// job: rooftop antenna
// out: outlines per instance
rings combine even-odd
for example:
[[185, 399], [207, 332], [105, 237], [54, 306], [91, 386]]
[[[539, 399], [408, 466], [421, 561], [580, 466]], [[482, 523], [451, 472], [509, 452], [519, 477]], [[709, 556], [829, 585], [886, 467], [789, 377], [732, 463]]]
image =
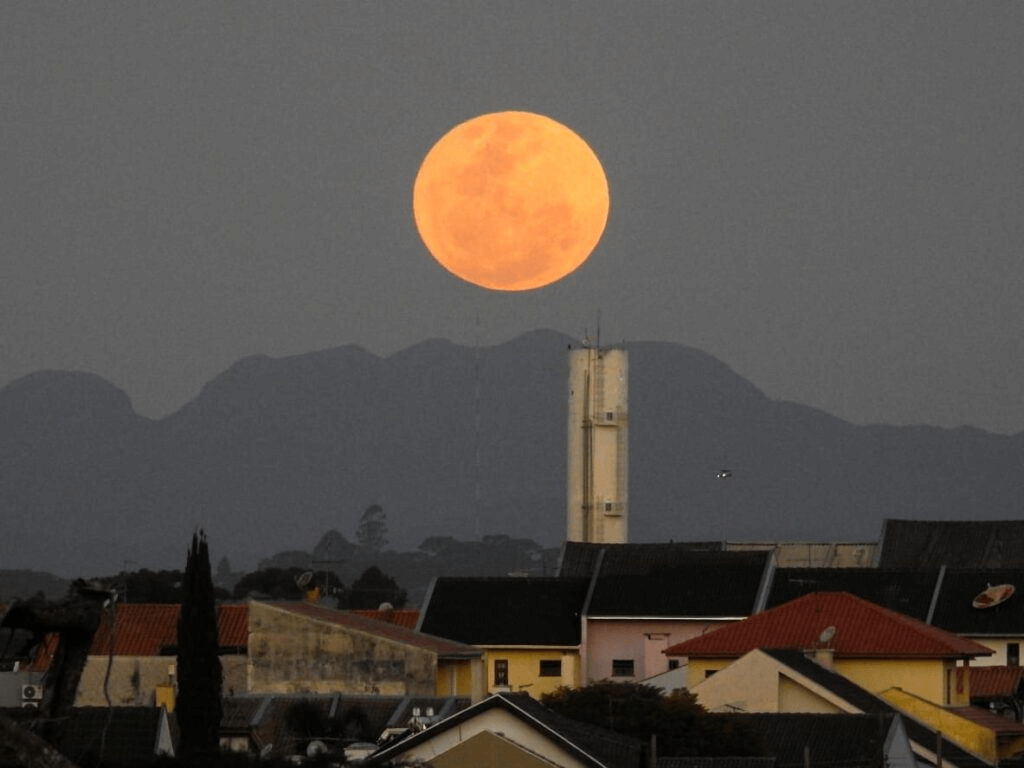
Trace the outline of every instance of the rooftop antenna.
[[597, 314], [596, 337], [596, 346], [599, 351], [600, 349], [600, 333], [601, 311], [598, 307]]

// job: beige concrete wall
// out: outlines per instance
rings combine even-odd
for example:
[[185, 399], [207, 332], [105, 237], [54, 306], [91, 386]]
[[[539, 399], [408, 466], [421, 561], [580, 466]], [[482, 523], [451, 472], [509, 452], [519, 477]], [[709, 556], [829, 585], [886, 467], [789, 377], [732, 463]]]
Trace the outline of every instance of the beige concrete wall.
[[447, 753], [478, 734], [488, 732], [500, 734], [508, 741], [520, 746], [556, 766], [567, 768], [583, 768], [584, 764], [571, 753], [512, 715], [500, 709], [495, 708], [479, 714], [455, 728], [450, 728], [430, 739], [414, 746], [401, 755], [401, 759], [409, 762], [424, 761], [433, 765], [436, 758]]
[[249, 610], [249, 648], [248, 687], [250, 693], [339, 693], [398, 695], [435, 695], [437, 688], [437, 657], [427, 650], [358, 631], [336, 624], [299, 615], [260, 602], [251, 602]]
[[[171, 683], [171, 670], [175, 664], [175, 656], [114, 656], [111, 661], [107, 690], [112, 706], [155, 706], [155, 687]], [[104, 691], [104, 681], [107, 676], [108, 656], [89, 656], [82, 673], [75, 701], [75, 706], [107, 706], [107, 700]], [[220, 656], [224, 677], [223, 689], [224, 695], [242, 694], [246, 692], [246, 657], [242, 655]]]
[[568, 421], [567, 426], [567, 539], [571, 541], [610, 543], [626, 543], [628, 534], [628, 356], [625, 350], [588, 347], [569, 351]]
[[434, 758], [430, 762], [431, 768], [464, 768], [469, 765], [475, 768], [552, 768], [552, 763], [513, 743], [501, 735], [489, 732], [481, 732], [460, 743], [447, 752]]
[[777, 711], [787, 713], [809, 713], [834, 714], [842, 712], [839, 707], [811, 691], [801, 684], [792, 680], [784, 675], [778, 675], [778, 704]]

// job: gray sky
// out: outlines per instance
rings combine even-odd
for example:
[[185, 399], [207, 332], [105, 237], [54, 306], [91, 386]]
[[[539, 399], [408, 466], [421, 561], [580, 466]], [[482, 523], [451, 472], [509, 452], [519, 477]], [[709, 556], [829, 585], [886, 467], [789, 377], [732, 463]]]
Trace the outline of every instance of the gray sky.
[[[860, 423], [974, 425], [1002, 433], [1023, 430], [1024, 330], [1024, 4], [1015, 2], [677, 3], [604, 2], [66, 3], [0, 3], [0, 267], [0, 385], [38, 369], [94, 371], [127, 391], [139, 413], [162, 417], [194, 397], [204, 383], [246, 354], [290, 355], [352, 343], [386, 355], [429, 337], [492, 344], [544, 326], [581, 336], [601, 310], [603, 340], [673, 340], [714, 354], [773, 397], [795, 400]], [[481, 113], [509, 109], [537, 111], [565, 123], [587, 139], [604, 164], [613, 197], [608, 229], [589, 263], [556, 285], [526, 294], [494, 294], [459, 281], [434, 263], [418, 239], [410, 210], [412, 182], [424, 153], [452, 125]]]

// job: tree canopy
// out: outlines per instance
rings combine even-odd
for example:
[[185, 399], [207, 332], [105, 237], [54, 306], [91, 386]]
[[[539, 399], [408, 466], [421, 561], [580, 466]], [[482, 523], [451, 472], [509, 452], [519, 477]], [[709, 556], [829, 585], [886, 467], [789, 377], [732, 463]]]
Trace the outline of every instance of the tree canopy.
[[215, 754], [219, 748], [219, 731], [222, 714], [221, 692], [223, 676], [218, 650], [219, 644], [216, 609], [207, 541], [204, 533], [200, 531], [193, 535], [191, 546], [188, 552], [183, 582], [183, 597], [177, 630], [178, 647], [177, 658], [178, 692], [175, 711], [179, 725], [181, 750], [184, 756]]
[[654, 686], [631, 682], [600, 681], [580, 688], [571, 689], [563, 687], [542, 696], [542, 703], [564, 716], [646, 741], [655, 734], [659, 756], [754, 756], [762, 754], [756, 737], [737, 724], [709, 714], [689, 691], [681, 689], [667, 695]]

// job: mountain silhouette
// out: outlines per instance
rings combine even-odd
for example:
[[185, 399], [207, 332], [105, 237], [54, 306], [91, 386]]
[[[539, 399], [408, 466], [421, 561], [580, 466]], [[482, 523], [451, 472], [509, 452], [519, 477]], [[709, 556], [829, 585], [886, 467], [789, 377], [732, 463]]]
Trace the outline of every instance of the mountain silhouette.
[[[471, 348], [433, 339], [382, 359], [354, 345], [280, 359], [258, 356], [244, 358], [207, 384], [195, 399], [164, 419], [150, 420], [133, 413], [127, 394], [91, 374], [47, 371], [25, 376], [0, 390], [0, 502], [5, 528], [0, 544], [2, 567], [47, 570], [65, 576], [110, 574], [125, 567], [181, 568], [192, 530], [206, 529], [214, 559], [227, 554], [237, 570], [285, 549], [310, 550], [325, 530], [336, 529], [351, 537], [364, 508], [379, 503], [386, 513], [391, 548], [412, 550], [429, 535], [471, 539], [496, 532], [557, 546], [565, 530], [568, 335], [538, 330], [494, 347]], [[771, 399], [714, 357], [680, 344], [631, 341], [629, 349], [630, 539], [634, 541], [703, 540], [876, 541], [883, 519], [998, 519], [1019, 517], [1024, 505], [1024, 435], [996, 435], [973, 428], [855, 426], [813, 408]]]

